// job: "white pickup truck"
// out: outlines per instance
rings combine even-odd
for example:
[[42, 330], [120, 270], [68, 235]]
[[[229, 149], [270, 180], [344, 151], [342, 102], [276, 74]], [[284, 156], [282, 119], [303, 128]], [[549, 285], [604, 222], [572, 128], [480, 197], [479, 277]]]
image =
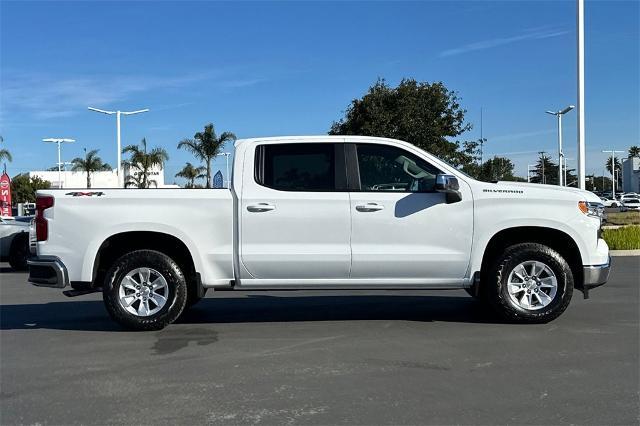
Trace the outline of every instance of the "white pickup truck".
[[509, 322], [546, 322], [559, 316], [568, 306], [574, 287], [587, 295], [590, 288], [606, 283], [610, 268], [609, 248], [600, 236], [602, 201], [590, 192], [555, 186], [506, 182], [489, 183], [477, 181], [435, 157], [403, 141], [369, 137], [316, 136], [249, 139], [236, 142], [231, 189], [96, 189], [39, 191], [32, 248], [36, 255], [30, 262], [29, 281], [38, 286], [61, 288], [71, 286], [68, 296], [101, 290], [110, 317], [129, 329], [158, 330], [175, 321], [183, 311], [203, 297], [206, 290], [241, 290], [466, 289], [471, 295], [489, 304]]

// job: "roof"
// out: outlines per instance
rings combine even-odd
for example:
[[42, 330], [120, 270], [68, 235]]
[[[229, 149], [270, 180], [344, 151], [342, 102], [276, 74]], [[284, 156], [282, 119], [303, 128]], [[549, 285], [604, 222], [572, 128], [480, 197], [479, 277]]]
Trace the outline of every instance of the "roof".
[[236, 140], [235, 147], [241, 143], [256, 142], [287, 141], [294, 141], [298, 143], [326, 141], [342, 142], [346, 143], [351, 142], [374, 141], [385, 142], [394, 142], [407, 143], [396, 139], [376, 137], [372, 136], [339, 135], [338, 135], [303, 135], [299, 136], [286, 136], [264, 137], [242, 139]]

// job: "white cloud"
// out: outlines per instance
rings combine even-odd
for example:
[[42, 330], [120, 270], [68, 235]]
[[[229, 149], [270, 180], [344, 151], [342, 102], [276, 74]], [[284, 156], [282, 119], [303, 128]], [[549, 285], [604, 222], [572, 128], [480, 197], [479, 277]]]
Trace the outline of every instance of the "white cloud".
[[523, 34], [507, 37], [495, 38], [471, 43], [458, 47], [442, 51], [438, 56], [443, 57], [458, 55], [474, 51], [483, 50], [510, 44], [528, 40], [536, 40], [562, 36], [571, 32], [567, 30], [556, 30], [536, 28], [534, 29], [526, 30]]
[[3, 76], [0, 103], [5, 116], [16, 111], [28, 113], [39, 119], [48, 119], [73, 115], [84, 111], [87, 106], [108, 107], [116, 102], [124, 101], [140, 93], [185, 87], [206, 81], [211, 88], [230, 89], [249, 86], [263, 81], [263, 79], [249, 79], [243, 80], [226, 78], [220, 73], [211, 73], [196, 73], [179, 76], [86, 76], [57, 78], [51, 75], [39, 74]]
[[526, 132], [515, 133], [502, 135], [494, 137], [488, 138], [488, 141], [491, 142], [512, 141], [530, 138], [532, 137], [550, 134], [557, 132], [553, 129], [546, 129], [544, 130], [538, 130], [534, 131]]

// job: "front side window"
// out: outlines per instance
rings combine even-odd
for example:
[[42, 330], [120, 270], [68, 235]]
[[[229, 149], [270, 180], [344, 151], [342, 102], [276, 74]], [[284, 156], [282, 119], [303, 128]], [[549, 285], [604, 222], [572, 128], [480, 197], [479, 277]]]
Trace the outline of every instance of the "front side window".
[[335, 145], [331, 143], [293, 143], [291, 144], [281, 144], [263, 145], [258, 147], [256, 165], [261, 169], [257, 171], [256, 180], [262, 185], [271, 188], [284, 191], [333, 191], [335, 187]]
[[396, 147], [377, 144], [357, 144], [357, 153], [361, 191], [372, 192], [433, 192], [435, 188], [436, 176], [441, 171], [415, 155]]

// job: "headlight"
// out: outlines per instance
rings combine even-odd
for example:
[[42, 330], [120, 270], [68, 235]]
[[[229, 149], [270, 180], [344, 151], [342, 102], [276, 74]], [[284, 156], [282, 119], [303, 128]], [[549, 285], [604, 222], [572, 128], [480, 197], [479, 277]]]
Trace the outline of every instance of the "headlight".
[[601, 203], [595, 202], [579, 201], [578, 206], [579, 210], [586, 215], [596, 217], [602, 219], [604, 212], [604, 205]]

